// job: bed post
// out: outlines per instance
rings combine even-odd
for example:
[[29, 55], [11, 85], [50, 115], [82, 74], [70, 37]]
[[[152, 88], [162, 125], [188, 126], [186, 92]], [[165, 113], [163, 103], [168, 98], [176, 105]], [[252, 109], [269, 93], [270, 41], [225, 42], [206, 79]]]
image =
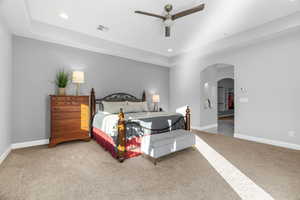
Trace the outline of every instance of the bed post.
[[142, 100], [143, 102], [146, 101], [146, 93], [144, 89], [142, 96]]
[[185, 115], [186, 119], [186, 122], [185, 120], [186, 124], [185, 123], [186, 126], [185, 127], [187, 131], [190, 131], [191, 129], [191, 121], [190, 116], [191, 118], [190, 109], [188, 105], [186, 111], [186, 117]]
[[93, 120], [96, 110], [95, 93], [94, 88], [91, 89], [90, 98], [90, 135], [92, 139], [93, 137], [93, 125], [92, 127]]
[[117, 153], [119, 162], [123, 162], [125, 160], [126, 144], [126, 131], [125, 118], [122, 107], [120, 110], [118, 124], [118, 151]]

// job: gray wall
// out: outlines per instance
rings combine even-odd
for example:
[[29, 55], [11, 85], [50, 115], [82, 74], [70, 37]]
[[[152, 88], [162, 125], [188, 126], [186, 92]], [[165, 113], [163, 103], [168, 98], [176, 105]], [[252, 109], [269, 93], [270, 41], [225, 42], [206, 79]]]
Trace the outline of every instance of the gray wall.
[[[200, 111], [201, 115], [205, 116], [206, 117], [200, 118], [200, 121], [201, 127], [211, 125], [217, 124], [217, 79], [216, 81], [217, 70], [216, 66], [210, 66], [205, 69], [201, 72], [200, 79]], [[205, 104], [205, 102], [208, 98], [211, 102], [211, 108], [208, 108]]]
[[[299, 101], [300, 103], [300, 62], [299, 58], [300, 46], [300, 35], [299, 31], [294, 31], [280, 37], [269, 40], [253, 45], [235, 50], [228, 50], [222, 53], [201, 57], [189, 62], [184, 62], [171, 69], [170, 74], [170, 99], [172, 100], [170, 106], [171, 110], [175, 110], [182, 105], [191, 104], [192, 112], [192, 126], [201, 126], [201, 119], [207, 117], [200, 114], [200, 91], [197, 90], [200, 84], [201, 71], [206, 67], [218, 63], [225, 63], [234, 65], [235, 87], [235, 131], [240, 134], [292, 143], [296, 144], [300, 144], [300, 126], [298, 113], [300, 112]], [[248, 103], [239, 102], [244, 98], [248, 98]], [[295, 131], [295, 137], [290, 136], [289, 131]], [[247, 88], [243, 92], [241, 88]]]
[[11, 141], [11, 84], [12, 72], [11, 59], [11, 55], [12, 51], [11, 44], [11, 36], [7, 29], [2, 22], [0, 17], [0, 75], [0, 132], [0, 156], [10, 147]]
[[[82, 85], [82, 93], [87, 95], [93, 86], [96, 90], [96, 96], [101, 97], [116, 92], [126, 92], [141, 97], [143, 89], [147, 91], [148, 100], [151, 100], [151, 94], [157, 93], [160, 94], [161, 100], [160, 106], [168, 111], [169, 95], [169, 69], [167, 68], [112, 56], [105, 55], [46, 42], [14, 36], [13, 39], [13, 128], [13, 143], [22, 142], [49, 138], [49, 102], [48, 94], [55, 94], [55, 87], [53, 83], [57, 70], [63, 68], [70, 70], [81, 70], [85, 72], [86, 78], [86, 83]], [[71, 84], [67, 91], [71, 94], [75, 94], [75, 87]]]

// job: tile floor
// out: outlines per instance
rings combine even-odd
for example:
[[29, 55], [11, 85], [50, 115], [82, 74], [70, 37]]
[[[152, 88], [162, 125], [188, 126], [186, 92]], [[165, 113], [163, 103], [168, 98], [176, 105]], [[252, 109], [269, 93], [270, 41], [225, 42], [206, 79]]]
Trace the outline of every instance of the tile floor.
[[219, 134], [232, 137], [234, 136], [234, 118], [232, 117], [226, 117], [228, 118], [219, 119], [218, 122], [218, 127], [205, 130], [203, 131], [211, 133]]

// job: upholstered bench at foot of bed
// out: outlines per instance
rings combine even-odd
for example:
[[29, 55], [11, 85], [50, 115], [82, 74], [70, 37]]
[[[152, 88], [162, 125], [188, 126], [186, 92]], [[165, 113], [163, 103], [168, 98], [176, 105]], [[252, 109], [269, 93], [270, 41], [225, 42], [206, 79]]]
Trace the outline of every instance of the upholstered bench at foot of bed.
[[152, 158], [156, 159], [169, 154], [188, 148], [194, 146], [196, 141], [195, 136], [194, 134], [188, 131], [179, 129], [181, 130], [176, 130], [169, 132], [158, 134], [153, 135], [145, 136], [142, 138], [141, 149], [142, 153]]

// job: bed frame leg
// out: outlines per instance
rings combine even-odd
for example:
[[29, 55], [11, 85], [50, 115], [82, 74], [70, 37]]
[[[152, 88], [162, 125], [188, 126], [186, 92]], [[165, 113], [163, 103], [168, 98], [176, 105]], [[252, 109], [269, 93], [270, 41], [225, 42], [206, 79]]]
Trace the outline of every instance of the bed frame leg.
[[92, 123], [93, 125], [93, 119], [95, 115], [96, 111], [96, 104], [95, 93], [94, 88], [91, 89], [90, 98], [90, 136], [91, 138], [95, 137], [93, 135], [93, 128]]
[[125, 159], [123, 158], [117, 158], [120, 163], [123, 163]]
[[187, 106], [186, 113], [186, 117], [185, 115], [186, 121], [185, 120], [186, 124], [185, 123], [186, 126], [185, 127], [187, 131], [190, 131], [191, 129], [191, 113], [190, 115], [191, 112], [189, 106]]
[[118, 124], [118, 153], [118, 159], [121, 163], [125, 160], [126, 146], [126, 129], [125, 118], [122, 107], [120, 110]]

